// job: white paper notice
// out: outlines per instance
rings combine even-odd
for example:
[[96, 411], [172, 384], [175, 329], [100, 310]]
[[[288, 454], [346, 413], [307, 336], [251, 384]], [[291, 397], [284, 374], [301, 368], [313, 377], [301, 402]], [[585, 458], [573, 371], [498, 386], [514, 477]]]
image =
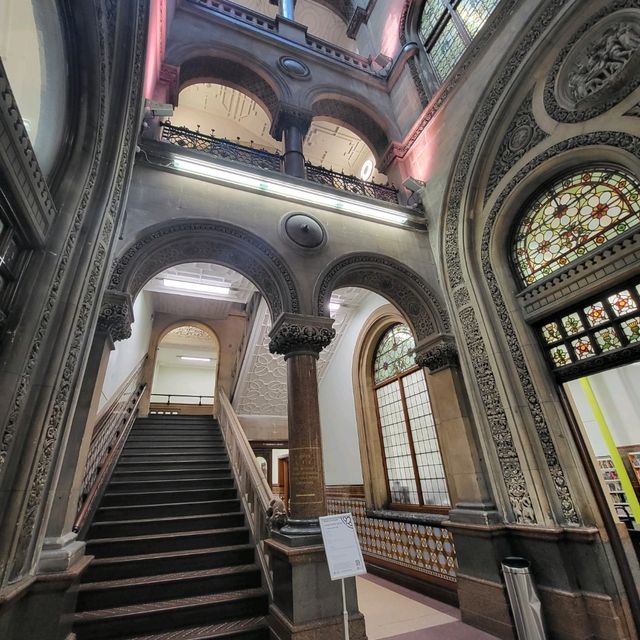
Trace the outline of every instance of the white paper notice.
[[333, 580], [365, 574], [366, 570], [354, 522], [351, 513], [344, 513], [335, 515], [319, 517], [319, 521], [331, 578]]

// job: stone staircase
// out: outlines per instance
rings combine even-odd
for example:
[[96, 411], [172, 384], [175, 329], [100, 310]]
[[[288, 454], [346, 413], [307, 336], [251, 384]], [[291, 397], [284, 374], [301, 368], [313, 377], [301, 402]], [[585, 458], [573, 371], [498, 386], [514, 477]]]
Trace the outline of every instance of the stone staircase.
[[87, 554], [95, 556], [77, 588], [77, 612], [72, 616], [73, 630], [79, 640], [117, 639], [122, 640], [268, 640], [269, 632], [265, 618], [268, 608], [268, 596], [261, 584], [261, 576], [218, 425], [211, 417], [158, 415], [136, 420], [86, 537]]

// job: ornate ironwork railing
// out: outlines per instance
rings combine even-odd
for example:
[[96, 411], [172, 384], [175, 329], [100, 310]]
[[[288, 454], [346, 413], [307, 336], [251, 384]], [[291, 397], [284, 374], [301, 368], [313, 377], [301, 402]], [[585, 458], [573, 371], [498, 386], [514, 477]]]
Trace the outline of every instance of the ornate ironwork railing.
[[233, 408], [224, 391], [218, 390], [218, 418], [231, 464], [253, 539], [256, 545], [257, 554], [268, 590], [273, 596], [273, 578], [269, 562], [269, 558], [264, 549], [264, 540], [269, 537], [270, 531], [268, 511], [274, 496], [265, 477], [260, 468], [255, 455]]
[[310, 181], [344, 191], [395, 204], [398, 204], [398, 191], [393, 185], [384, 185], [365, 181], [353, 176], [340, 173], [321, 167], [306, 163], [306, 177]]
[[120, 393], [94, 427], [84, 472], [79, 499], [74, 531], [78, 531], [84, 526], [109, 475], [137, 415], [137, 408], [143, 393], [145, 386], [142, 382], [143, 361], [132, 373], [124, 385]]
[[164, 394], [152, 393], [150, 396], [150, 402], [153, 404], [163, 404], [167, 405], [178, 404], [191, 404], [199, 406], [205, 405], [210, 406], [214, 404], [214, 396], [208, 395], [169, 394]]
[[185, 127], [176, 127], [167, 122], [163, 124], [162, 139], [167, 142], [186, 148], [204, 152], [220, 159], [236, 161], [246, 165], [279, 172], [281, 167], [281, 156], [276, 153], [271, 153], [265, 150], [246, 146], [223, 139], [190, 130]]
[[[177, 127], [168, 122], [163, 124], [162, 135], [163, 141], [186, 148], [204, 152], [216, 158], [235, 161], [246, 165], [278, 172], [281, 172], [281, 158], [280, 154], [235, 143], [225, 139], [221, 139], [182, 127]], [[306, 176], [309, 181], [351, 193], [391, 203], [398, 204], [398, 190], [392, 185], [384, 185], [365, 181], [353, 176], [340, 173], [306, 162]]]

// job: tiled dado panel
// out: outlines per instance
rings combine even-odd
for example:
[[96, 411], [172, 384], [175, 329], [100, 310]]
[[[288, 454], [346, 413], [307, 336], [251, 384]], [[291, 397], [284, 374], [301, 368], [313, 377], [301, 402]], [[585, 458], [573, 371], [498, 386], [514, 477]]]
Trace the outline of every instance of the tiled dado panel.
[[349, 496], [338, 496], [327, 491], [327, 507], [330, 514], [351, 512], [354, 517], [363, 553], [419, 572], [455, 583], [457, 564], [452, 535], [447, 528], [366, 517], [366, 506], [364, 498]]

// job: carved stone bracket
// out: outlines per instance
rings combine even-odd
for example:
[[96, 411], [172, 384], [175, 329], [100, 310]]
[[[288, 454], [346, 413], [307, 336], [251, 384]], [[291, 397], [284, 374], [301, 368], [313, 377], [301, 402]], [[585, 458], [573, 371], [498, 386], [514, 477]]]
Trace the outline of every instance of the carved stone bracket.
[[131, 298], [129, 294], [112, 290], [107, 290], [103, 297], [96, 330], [108, 333], [111, 338], [114, 342], [127, 339], [131, 336], [131, 325], [134, 321]]
[[179, 67], [163, 63], [162, 63], [159, 76], [158, 83], [165, 88], [167, 101], [175, 106], [178, 102], [179, 84], [179, 77], [180, 71]]
[[283, 313], [278, 318], [269, 334], [271, 338], [269, 348], [271, 353], [284, 355], [286, 359], [292, 355], [305, 354], [310, 354], [318, 357], [319, 353], [330, 344], [335, 335], [335, 331], [332, 327], [333, 323], [333, 318], [326, 318], [287, 313]]
[[453, 336], [449, 335], [438, 335], [431, 339], [417, 344], [415, 351], [415, 359], [417, 364], [422, 367], [426, 367], [432, 374], [443, 369], [454, 367], [459, 367], [458, 350]]
[[311, 111], [282, 103], [278, 105], [277, 111], [273, 120], [270, 133], [276, 140], [281, 141], [285, 130], [290, 127], [296, 127], [300, 132], [301, 136], [305, 136], [309, 129], [313, 116]]

